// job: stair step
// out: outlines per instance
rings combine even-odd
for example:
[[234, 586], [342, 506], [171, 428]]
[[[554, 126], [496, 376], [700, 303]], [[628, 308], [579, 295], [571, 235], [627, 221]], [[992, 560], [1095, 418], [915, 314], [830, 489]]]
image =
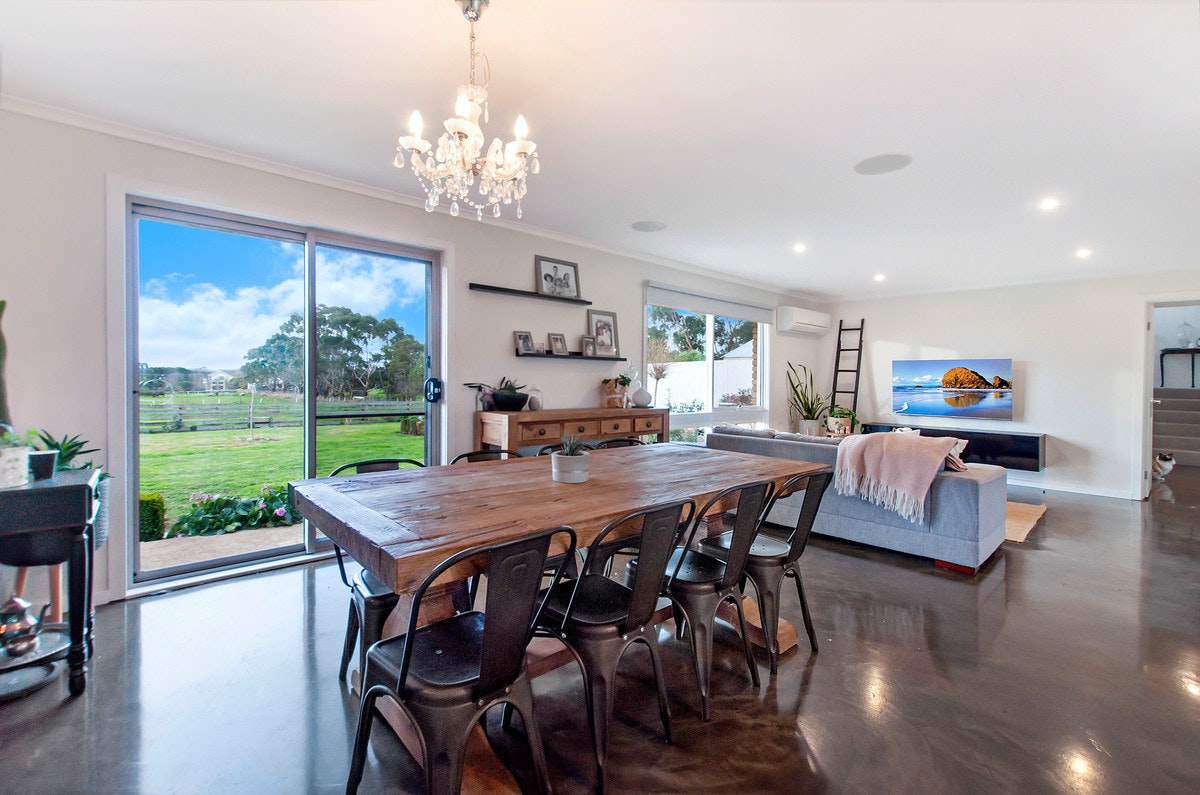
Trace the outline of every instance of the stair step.
[[1200, 400], [1200, 388], [1169, 388], [1155, 387], [1153, 393], [1155, 398], [1174, 398]]
[[1154, 405], [1155, 412], [1166, 411], [1177, 411], [1200, 415], [1200, 399], [1157, 398], [1160, 402]]
[[1153, 435], [1155, 438], [1162, 437], [1200, 437], [1200, 423], [1181, 423], [1161, 422], [1156, 418], [1153, 424]]
[[1181, 411], [1173, 410], [1163, 410], [1156, 407], [1153, 413], [1153, 419], [1156, 424], [1161, 423], [1173, 423], [1192, 424], [1200, 426], [1200, 412]]
[[1156, 434], [1153, 438], [1153, 448], [1157, 451], [1169, 451], [1177, 453], [1181, 451], [1195, 451], [1200, 452], [1200, 437], [1160, 436]]

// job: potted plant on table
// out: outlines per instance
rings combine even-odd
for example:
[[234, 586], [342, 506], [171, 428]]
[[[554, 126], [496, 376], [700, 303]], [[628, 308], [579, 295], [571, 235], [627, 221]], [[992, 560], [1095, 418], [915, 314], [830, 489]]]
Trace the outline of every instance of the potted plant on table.
[[826, 419], [826, 426], [831, 436], [845, 436], [853, 433], [858, 422], [854, 410], [839, 406], [834, 406]]
[[556, 482], [567, 483], [582, 483], [587, 481], [589, 477], [589, 455], [586, 445], [582, 436], [573, 436], [569, 435], [562, 437], [561, 450], [551, 454], [552, 479]]
[[831, 395], [822, 395], [816, 388], [812, 373], [803, 365], [797, 366], [789, 362], [787, 376], [790, 393], [788, 399], [789, 417], [798, 424], [800, 431], [808, 435], [819, 435], [820, 421], [829, 407]]
[[529, 394], [520, 391], [526, 386], [517, 384], [511, 379], [503, 376], [498, 384], [494, 386], [478, 382], [471, 382], [463, 385], [479, 390], [481, 398], [481, 410], [514, 411], [522, 411], [529, 399]]

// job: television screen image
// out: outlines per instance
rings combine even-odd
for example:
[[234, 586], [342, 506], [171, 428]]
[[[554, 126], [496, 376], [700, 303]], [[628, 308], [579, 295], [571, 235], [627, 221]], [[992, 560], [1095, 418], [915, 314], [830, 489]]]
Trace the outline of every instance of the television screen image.
[[1013, 420], [1012, 388], [1012, 359], [942, 359], [938, 360], [893, 360], [892, 411], [901, 417], [915, 415], [982, 419]]

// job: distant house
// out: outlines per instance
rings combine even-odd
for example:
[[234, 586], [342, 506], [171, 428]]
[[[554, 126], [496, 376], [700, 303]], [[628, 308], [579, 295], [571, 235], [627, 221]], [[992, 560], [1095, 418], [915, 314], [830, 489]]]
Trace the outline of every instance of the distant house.
[[220, 371], [209, 374], [209, 390], [214, 392], [223, 391], [229, 388], [228, 385], [233, 376], [228, 373]]

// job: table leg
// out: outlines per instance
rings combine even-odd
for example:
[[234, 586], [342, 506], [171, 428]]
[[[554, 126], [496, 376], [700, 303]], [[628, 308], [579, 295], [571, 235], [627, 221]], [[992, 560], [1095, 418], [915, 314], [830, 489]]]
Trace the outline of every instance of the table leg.
[[78, 536], [72, 545], [68, 565], [68, 597], [70, 644], [67, 660], [70, 671], [68, 684], [70, 694], [74, 696], [83, 693], [86, 687], [86, 662], [87, 658], [86, 629], [88, 621], [88, 604], [87, 593], [90, 581], [89, 550], [90, 529], [86, 527], [81, 528]]
[[1165, 371], [1164, 367], [1165, 353], [1160, 353], [1160, 387], [1165, 387]]

